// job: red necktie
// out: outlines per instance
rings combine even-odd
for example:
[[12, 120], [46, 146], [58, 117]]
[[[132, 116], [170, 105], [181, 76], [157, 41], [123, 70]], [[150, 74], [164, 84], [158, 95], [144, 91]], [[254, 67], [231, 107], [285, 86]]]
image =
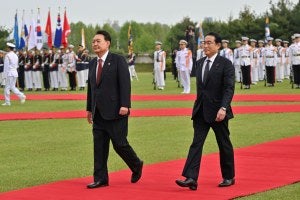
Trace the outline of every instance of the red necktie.
[[98, 66], [96, 80], [96, 84], [99, 85], [100, 81], [100, 79], [102, 71], [102, 59], [99, 59], [98, 62]]

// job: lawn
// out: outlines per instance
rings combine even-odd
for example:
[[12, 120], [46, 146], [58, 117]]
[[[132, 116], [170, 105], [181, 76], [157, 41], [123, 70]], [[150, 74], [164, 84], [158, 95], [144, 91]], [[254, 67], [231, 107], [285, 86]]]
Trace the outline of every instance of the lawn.
[[[92, 176], [93, 162], [91, 126], [83, 119], [63, 119], [59, 120], [1, 121], [0, 144], [0, 192], [23, 188], [64, 179]], [[181, 117], [148, 117], [130, 118], [129, 125], [129, 141], [139, 155], [147, 164], [183, 158], [187, 156], [187, 151], [192, 139], [192, 123], [189, 116]], [[238, 148], [293, 136], [299, 135], [300, 125], [300, 113], [279, 113], [277, 114], [246, 114], [236, 115], [234, 119], [230, 121], [231, 136], [234, 147]], [[15, 100], [11, 107], [0, 107], [0, 113], [13, 112], [28, 112], [70, 110], [78, 110], [85, 109], [85, 101], [28, 101], [22, 106]], [[139, 73], [139, 81], [133, 80], [132, 85], [132, 94], [178, 94], [182, 91], [168, 73], [167, 80], [167, 86], [165, 90], [153, 90], [151, 73]], [[287, 81], [272, 88], [264, 87], [262, 81], [250, 90], [240, 90], [237, 83], [236, 94], [299, 94], [300, 90], [291, 89], [289, 83]], [[299, 194], [300, 183], [243, 198], [248, 199], [295, 199], [295, 194]], [[193, 101], [180, 102], [176, 101], [146, 101], [144, 102], [133, 102], [132, 107], [137, 109], [141, 108], [182, 107], [192, 107]], [[127, 167], [112, 149], [109, 159], [109, 167], [110, 173]], [[212, 131], [208, 137], [204, 149], [205, 154], [219, 151]], [[273, 102], [237, 102], [232, 105], [271, 105]], [[192, 91], [195, 92], [195, 79], [192, 78]], [[29, 92], [33, 93], [49, 93], [47, 92]], [[63, 94], [68, 92], [54, 92]], [[85, 93], [80, 91], [75, 93]]]

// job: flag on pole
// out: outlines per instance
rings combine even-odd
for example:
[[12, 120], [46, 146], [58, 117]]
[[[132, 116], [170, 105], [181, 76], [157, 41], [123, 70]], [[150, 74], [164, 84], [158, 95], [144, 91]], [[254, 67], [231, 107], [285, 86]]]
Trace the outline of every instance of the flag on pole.
[[269, 22], [269, 18], [267, 15], [265, 23], [265, 37], [266, 39], [271, 36], [270, 33]]
[[200, 20], [199, 25], [199, 30], [198, 43], [198, 47], [200, 45], [203, 40], [204, 42], [204, 33], [202, 28], [202, 24]]
[[24, 13], [25, 11], [23, 10], [22, 20], [21, 33], [20, 38], [20, 42], [19, 49], [21, 49], [25, 48], [26, 44], [25, 31], [26, 24], [25, 26], [24, 21]]
[[50, 13], [50, 9], [48, 12], [48, 16], [46, 25], [45, 32], [48, 36], [48, 38], [47, 43], [49, 48], [53, 47], [52, 46], [52, 33], [51, 22]]
[[41, 28], [40, 17], [40, 9], [38, 8], [37, 22], [36, 31], [36, 46], [38, 50], [41, 50], [43, 46], [43, 41]]
[[15, 18], [14, 33], [14, 38], [16, 49], [19, 49], [19, 39], [18, 24], [17, 13], [16, 11]]
[[85, 47], [85, 37], [84, 28], [82, 28], [81, 31], [81, 44], [84, 49]]
[[69, 25], [66, 13], [66, 11], [65, 9], [64, 16], [64, 20], [63, 29], [62, 38], [62, 42], [61, 42], [64, 47], [66, 48], [68, 45], [68, 40], [67, 38], [71, 32], [70, 25]]
[[31, 24], [29, 29], [28, 42], [28, 50], [30, 50], [36, 47], [36, 25], [35, 21], [33, 17], [33, 10], [32, 12], [32, 17]]
[[55, 35], [54, 44], [55, 48], [59, 48], [61, 46], [62, 36], [61, 21], [60, 17], [60, 13], [58, 13], [57, 19], [57, 23]]
[[133, 38], [131, 28], [131, 24], [130, 22], [128, 29], [128, 51], [129, 53], [133, 53]]

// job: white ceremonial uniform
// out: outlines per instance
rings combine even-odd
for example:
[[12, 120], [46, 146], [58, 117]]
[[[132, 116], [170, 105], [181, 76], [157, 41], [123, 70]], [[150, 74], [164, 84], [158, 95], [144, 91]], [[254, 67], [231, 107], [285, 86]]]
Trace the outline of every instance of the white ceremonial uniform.
[[27, 55], [25, 58], [26, 61], [25, 66], [25, 73], [24, 71], [25, 79], [25, 86], [28, 90], [32, 90], [33, 87], [32, 68], [33, 63], [30, 62], [34, 62], [33, 61], [30, 56], [31, 55]]
[[55, 70], [53, 69], [58, 68], [56, 61], [59, 57], [60, 55], [57, 53], [55, 53], [53, 57], [53, 60], [51, 60], [52, 59], [52, 55], [50, 55], [50, 82], [50, 86], [53, 90], [57, 90], [59, 86], [58, 79], [58, 70]]
[[220, 56], [224, 57], [228, 59], [233, 63], [233, 53], [231, 49], [229, 48], [223, 48], [220, 52]]
[[300, 42], [296, 43], [295, 43], [290, 46], [290, 53], [289, 58], [290, 56], [290, 62], [292, 66], [294, 75], [294, 83], [298, 86], [296, 87], [300, 87]]
[[18, 56], [12, 51], [11, 51], [5, 55], [4, 62], [4, 67], [3, 76], [6, 80], [6, 83], [4, 91], [5, 101], [5, 103], [1, 105], [9, 105], [11, 104], [10, 99], [10, 91], [11, 91], [18, 96], [21, 101], [21, 103], [24, 103], [26, 98], [27, 97], [23, 94], [25, 93], [20, 92], [18, 88], [16, 88], [16, 83], [18, 75], [18, 74], [17, 70], [19, 66], [18, 63]]
[[260, 47], [258, 50], [258, 55], [259, 53], [258, 58], [258, 78], [260, 81], [264, 80], [265, 74], [265, 66], [263, 61], [264, 47]]
[[41, 67], [41, 64], [38, 59], [35, 59], [38, 57], [34, 56], [33, 59], [34, 60], [33, 67], [32, 75], [33, 85], [35, 89], [40, 89], [42, 88], [41, 77], [42, 75], [40, 70], [35, 70], [38, 69]]
[[154, 69], [156, 85], [158, 89], [164, 89], [165, 85], [164, 76], [164, 71], [166, 67], [166, 63], [165, 52], [163, 50], [159, 50], [154, 52]]
[[236, 82], [240, 82], [241, 78], [240, 60], [239, 57], [239, 48], [235, 48], [233, 54], [233, 62], [235, 70], [235, 78]]
[[284, 48], [282, 46], [278, 46], [280, 47], [277, 47], [277, 61], [275, 73], [276, 74], [276, 78], [277, 82], [282, 82], [284, 78], [284, 68], [283, 55], [284, 57], [283, 52]]
[[242, 45], [239, 49], [239, 56], [241, 69], [242, 73], [241, 74], [243, 78], [242, 79], [243, 85], [249, 86], [251, 83], [251, 61], [253, 57], [251, 52], [252, 47], [250, 45], [246, 44], [247, 45]]
[[69, 62], [69, 57], [67, 53], [66, 53], [62, 55], [62, 64], [59, 64], [58, 69], [58, 76], [59, 86], [61, 89], [62, 90], [67, 90], [68, 85], [67, 80], [67, 69]]
[[289, 53], [290, 55], [289, 51], [290, 51], [289, 47], [287, 47], [283, 49], [283, 58], [282, 56], [283, 62], [284, 74], [284, 78], [289, 79], [290, 75], [290, 69], [291, 65], [290, 64]]
[[253, 84], [255, 84], [259, 81], [258, 74], [259, 58], [260, 54], [259, 56], [259, 49], [257, 48], [253, 48], [252, 51], [251, 69], [251, 79]]
[[181, 82], [183, 86], [184, 90], [182, 93], [190, 93], [190, 72], [191, 74], [193, 64], [192, 55], [191, 51], [186, 48], [177, 52], [176, 61], [176, 66], [177, 68], [180, 72]]
[[205, 49], [198, 49], [197, 52], [196, 61], [197, 61], [206, 56], [204, 50]]
[[69, 72], [73, 72], [76, 71], [76, 53], [75, 55], [74, 51], [70, 51], [72, 52], [67, 53], [68, 59], [67, 71]]

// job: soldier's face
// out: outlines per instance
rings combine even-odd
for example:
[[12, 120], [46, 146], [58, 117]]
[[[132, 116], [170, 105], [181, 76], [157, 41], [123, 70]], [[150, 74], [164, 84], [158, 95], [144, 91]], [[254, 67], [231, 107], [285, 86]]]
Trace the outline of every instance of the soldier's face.
[[99, 34], [98, 34], [94, 36], [92, 43], [92, 47], [94, 51], [97, 55], [102, 54], [103, 54], [109, 49], [110, 43], [110, 42], [105, 40], [103, 35]]

